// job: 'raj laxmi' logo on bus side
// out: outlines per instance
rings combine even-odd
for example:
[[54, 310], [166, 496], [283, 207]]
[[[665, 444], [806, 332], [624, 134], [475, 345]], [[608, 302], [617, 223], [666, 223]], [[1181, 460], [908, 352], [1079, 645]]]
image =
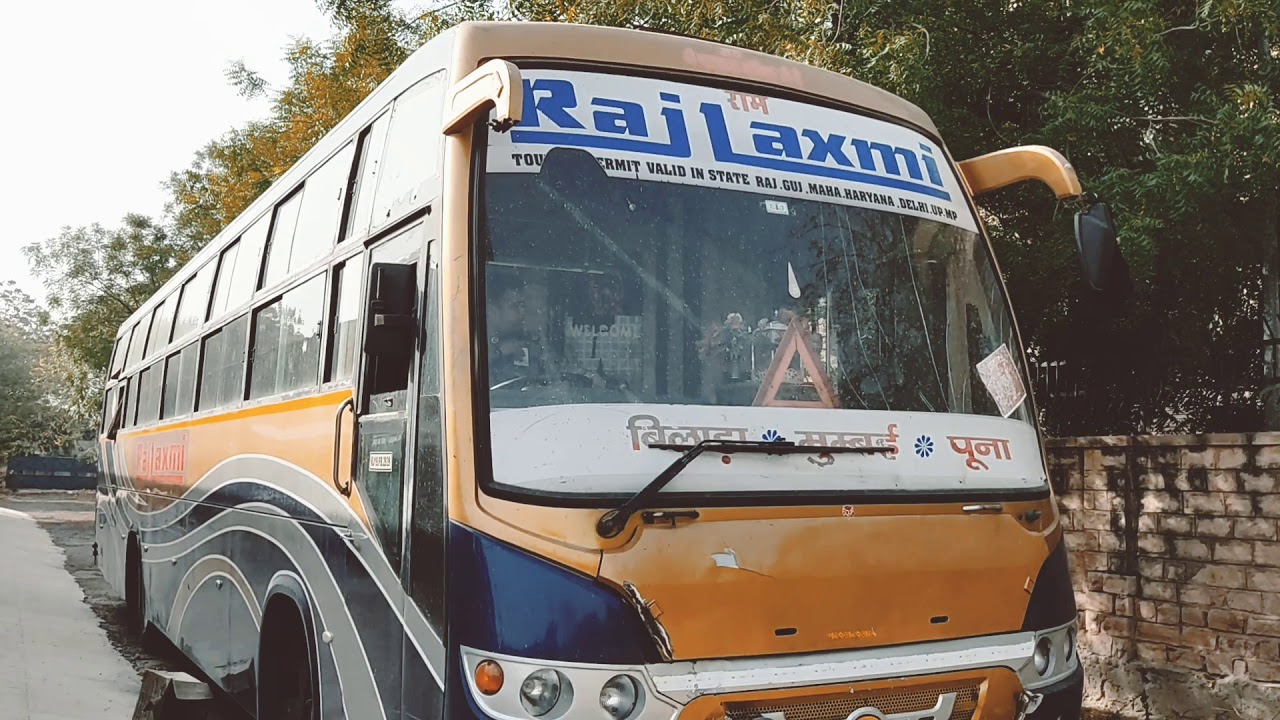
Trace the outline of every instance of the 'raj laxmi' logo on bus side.
[[[625, 99], [580, 94], [578, 86], [568, 79], [542, 78], [524, 80], [524, 120], [509, 133], [515, 144], [565, 146], [636, 153], [672, 159], [691, 159], [694, 155], [691, 130], [704, 135], [716, 163], [895, 189], [946, 201], [950, 200], [932, 147], [922, 141], [910, 148], [856, 135], [840, 128], [809, 127], [793, 123], [767, 122], [737, 113], [728, 118], [723, 103], [703, 101], [692, 111], [679, 93], [658, 91], [656, 97]], [[745, 128], [729, 126], [749, 122]]]
[[188, 442], [188, 431], [177, 431], [158, 434], [141, 439], [135, 447], [136, 470], [134, 476], [138, 482], [155, 484], [183, 484], [186, 479], [186, 465]]

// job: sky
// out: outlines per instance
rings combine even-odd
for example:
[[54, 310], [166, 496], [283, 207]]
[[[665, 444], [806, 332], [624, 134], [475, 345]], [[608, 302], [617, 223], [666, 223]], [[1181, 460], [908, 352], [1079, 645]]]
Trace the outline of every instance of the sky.
[[282, 56], [292, 37], [328, 38], [331, 28], [312, 0], [219, 0], [215, 2], [186, 2], [171, 0], [61, 0], [57, 2], [10, 3], [0, 27], [0, 134], [7, 142], [0, 160], [0, 212], [5, 228], [0, 235], [0, 281], [12, 279], [37, 298], [45, 295], [39, 282], [31, 277], [20, 248], [58, 234], [62, 227], [98, 223], [113, 227], [129, 212], [160, 216], [166, 197], [161, 184], [172, 171], [188, 167], [194, 154], [210, 140], [250, 119], [266, 115], [267, 100], [244, 101], [227, 82], [225, 71], [238, 58], [277, 85], [288, 79]]

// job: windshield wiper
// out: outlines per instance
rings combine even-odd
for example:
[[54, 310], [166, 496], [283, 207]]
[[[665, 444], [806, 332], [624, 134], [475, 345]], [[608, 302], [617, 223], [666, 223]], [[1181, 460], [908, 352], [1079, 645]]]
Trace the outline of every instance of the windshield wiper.
[[681, 451], [681, 456], [618, 508], [606, 512], [597, 523], [597, 534], [604, 538], [613, 538], [620, 534], [633, 514], [644, 507], [671, 481], [700, 455], [709, 451], [723, 454], [750, 453], [775, 455], [835, 453], [873, 454], [892, 452], [894, 448], [800, 445], [790, 441], [716, 440], [704, 440], [692, 445], [658, 443], [647, 445], [650, 449]]

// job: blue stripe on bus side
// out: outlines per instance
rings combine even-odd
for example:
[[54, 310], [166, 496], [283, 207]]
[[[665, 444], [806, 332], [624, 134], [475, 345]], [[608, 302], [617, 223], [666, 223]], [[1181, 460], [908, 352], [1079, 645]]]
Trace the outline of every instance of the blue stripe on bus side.
[[[358, 634], [387, 717], [400, 715], [401, 680], [424, 695], [413, 703], [415, 710], [441, 707], [440, 687], [416, 646], [424, 640], [413, 641], [400, 619], [401, 609], [391, 607], [390, 598], [404, 598], [398, 587], [385, 592], [366, 564], [376, 552], [364, 552], [363, 562], [332, 525], [304, 502], [272, 486], [252, 480], [242, 479], [224, 483], [196, 502], [177, 501], [188, 507], [168, 511], [164, 524], [153, 533], [144, 530], [144, 543], [171, 543], [185, 549], [177, 564], [149, 562], [149, 591], [161, 622], [167, 621], [177, 586], [187, 571], [198, 559], [214, 552], [236, 559], [261, 602], [271, 577], [279, 570], [287, 567], [305, 578], [305, 573], [262, 537], [246, 532], [227, 533], [207, 540], [197, 540], [199, 533], [208, 532], [214, 520], [227, 513], [259, 515], [250, 524], [287, 522], [306, 533], [321, 555], [345, 602], [340, 612], [348, 612]], [[256, 632], [252, 649], [240, 648], [248, 635], [233, 633], [230, 641], [237, 645], [231, 652], [242, 658], [256, 655]], [[327, 682], [322, 698], [327, 709], [336, 688]], [[321, 676], [332, 680], [335, 669], [329, 661], [321, 665]], [[258, 510], [230, 509], [247, 503], [259, 506]], [[290, 518], [267, 514], [268, 509], [287, 514]], [[227, 688], [244, 697], [245, 688]], [[202, 658], [201, 665], [214, 670]], [[334, 627], [333, 617], [328, 618], [329, 626]], [[321, 656], [332, 655], [321, 648]], [[375, 543], [372, 538], [360, 542]]]

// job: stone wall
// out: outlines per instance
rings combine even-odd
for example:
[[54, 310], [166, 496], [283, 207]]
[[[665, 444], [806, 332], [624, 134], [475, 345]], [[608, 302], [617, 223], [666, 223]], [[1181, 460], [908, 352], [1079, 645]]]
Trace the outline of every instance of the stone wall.
[[1081, 620], [1080, 647], [1089, 673], [1086, 704], [1132, 717], [1222, 717], [1273, 720], [1280, 715], [1280, 665], [1280, 432], [1254, 435], [1226, 435], [1078, 438], [1049, 441], [1049, 472], [1061, 506]]

